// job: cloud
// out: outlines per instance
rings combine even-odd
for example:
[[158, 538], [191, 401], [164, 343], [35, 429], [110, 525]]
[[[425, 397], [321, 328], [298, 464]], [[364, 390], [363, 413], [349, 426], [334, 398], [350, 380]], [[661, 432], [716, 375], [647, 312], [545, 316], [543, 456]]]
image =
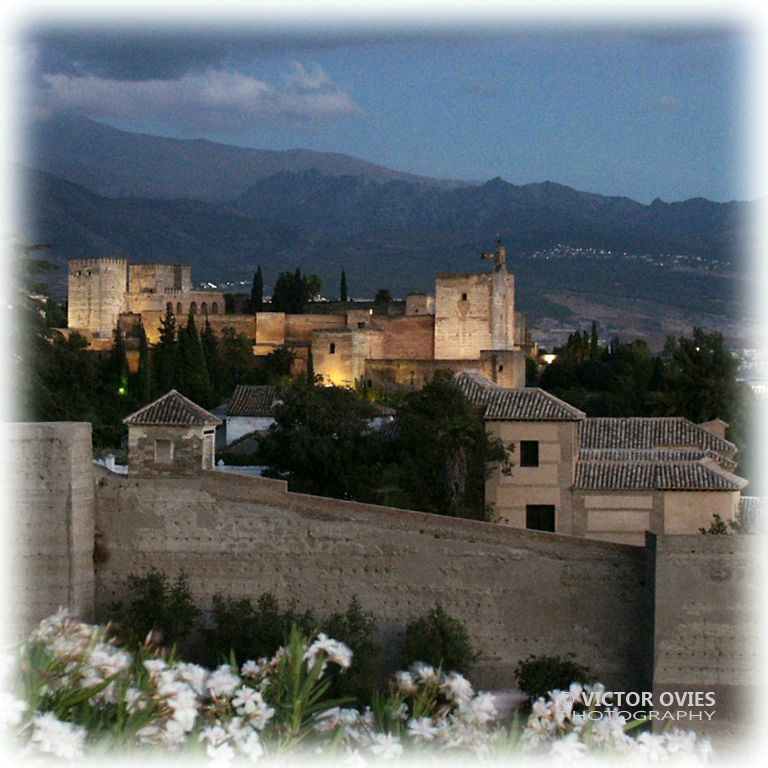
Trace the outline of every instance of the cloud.
[[666, 94], [659, 97], [656, 101], [657, 107], [664, 110], [674, 110], [679, 109], [682, 105], [682, 100], [672, 95]]
[[96, 118], [143, 117], [162, 121], [183, 129], [246, 130], [256, 122], [285, 120], [310, 121], [329, 119], [354, 114], [358, 109], [343, 88], [333, 82], [319, 65], [308, 67], [295, 62], [279, 86], [235, 70], [210, 68], [201, 73], [184, 75], [174, 79], [128, 80], [109, 79], [93, 75], [82, 76], [60, 73], [43, 75], [44, 89], [43, 100], [51, 109], [75, 111]]

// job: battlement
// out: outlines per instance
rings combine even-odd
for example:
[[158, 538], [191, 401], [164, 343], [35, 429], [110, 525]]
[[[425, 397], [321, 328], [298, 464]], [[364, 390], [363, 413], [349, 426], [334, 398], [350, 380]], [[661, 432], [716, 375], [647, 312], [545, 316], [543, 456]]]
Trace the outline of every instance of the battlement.
[[97, 267], [109, 264], [127, 266], [127, 259], [116, 257], [107, 257], [105, 258], [97, 258], [69, 259], [68, 265], [70, 274], [75, 269], [81, 269], [91, 267]]

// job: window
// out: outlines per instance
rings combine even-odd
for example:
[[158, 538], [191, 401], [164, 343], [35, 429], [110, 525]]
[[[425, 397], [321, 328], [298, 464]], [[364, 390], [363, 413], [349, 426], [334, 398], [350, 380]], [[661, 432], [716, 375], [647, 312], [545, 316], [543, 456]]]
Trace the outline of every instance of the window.
[[180, 315], [182, 314], [182, 305], [179, 301], [177, 304], [177, 314]]
[[173, 312], [173, 306], [171, 302], [168, 302], [166, 305], [166, 310], [167, 312], [172, 314]]
[[211, 309], [211, 314], [213, 315], [217, 315], [218, 313], [218, 303], [216, 302], [212, 302]]
[[207, 315], [208, 311], [207, 303], [202, 301], [201, 306], [201, 312], [205, 315]]
[[525, 441], [521, 441], [520, 462], [520, 467], [539, 467], [539, 441]]
[[197, 312], [197, 306], [196, 302], [192, 301], [190, 305], [190, 311], [189, 309], [190, 314], [195, 315]]
[[468, 294], [466, 293], [462, 293], [461, 298], [462, 301], [467, 301], [468, 297]]
[[170, 439], [163, 439], [159, 438], [155, 440], [155, 463], [170, 463], [173, 459], [173, 441]]
[[365, 324], [366, 325], [364, 321], [361, 321], [357, 323], [357, 327], [360, 329], [365, 328]]
[[502, 364], [498, 366], [498, 370], [499, 372], [503, 372], [504, 368], [503, 364]]
[[329, 353], [331, 354], [335, 354], [336, 352], [336, 347], [335, 343], [330, 343], [329, 348]]
[[555, 505], [526, 505], [526, 529], [555, 532]]

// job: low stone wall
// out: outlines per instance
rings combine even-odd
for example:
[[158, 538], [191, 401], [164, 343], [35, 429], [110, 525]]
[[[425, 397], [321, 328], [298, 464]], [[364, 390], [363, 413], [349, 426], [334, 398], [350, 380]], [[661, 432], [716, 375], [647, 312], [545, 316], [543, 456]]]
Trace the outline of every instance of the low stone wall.
[[483, 685], [512, 686], [516, 663], [530, 654], [564, 654], [572, 651], [611, 685], [638, 687], [649, 684], [650, 620], [643, 549], [510, 528], [496, 525], [289, 493], [282, 482], [207, 471], [200, 479], [136, 479], [121, 477], [97, 468], [98, 531], [106, 559], [97, 569], [97, 603], [104, 619], [103, 607], [121, 597], [126, 575], [156, 566], [172, 576], [184, 570], [199, 604], [210, 607], [214, 593], [255, 599], [264, 590], [323, 616], [344, 608], [353, 594], [377, 617], [387, 649], [399, 647], [405, 624], [439, 603], [467, 624], [473, 643], [483, 652], [475, 678]]

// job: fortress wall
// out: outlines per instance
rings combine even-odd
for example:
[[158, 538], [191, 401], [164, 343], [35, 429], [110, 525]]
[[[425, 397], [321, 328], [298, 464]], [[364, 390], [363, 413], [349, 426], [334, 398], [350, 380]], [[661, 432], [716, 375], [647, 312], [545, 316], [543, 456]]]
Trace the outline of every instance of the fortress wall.
[[377, 357], [396, 359], [432, 359], [434, 355], [434, 339], [435, 317], [428, 315], [412, 315], [378, 320], [376, 324], [381, 330], [382, 338]]
[[508, 528], [489, 524], [289, 493], [281, 481], [205, 472], [200, 479], [141, 479], [119, 476], [97, 468], [98, 531], [107, 556], [97, 569], [97, 603], [105, 619], [104, 606], [123, 595], [125, 576], [154, 566], [173, 576], [183, 570], [198, 601], [207, 608], [217, 592], [236, 598], [254, 598], [267, 589], [284, 601], [294, 599], [320, 617], [344, 608], [353, 594], [377, 617], [386, 649], [394, 653], [408, 621], [439, 603], [467, 624], [473, 643], [483, 652], [475, 678], [480, 685], [512, 686], [514, 665], [529, 654], [562, 654], [572, 651], [610, 686], [644, 686], [647, 667], [649, 603], [644, 585], [644, 549]]
[[73, 329], [82, 329], [90, 331], [95, 338], [111, 339], [120, 312], [124, 310], [127, 282], [127, 263], [124, 259], [114, 258], [103, 259], [82, 259], [70, 260], [68, 264], [68, 326]]
[[655, 584], [654, 632], [654, 699], [657, 703], [662, 692], [712, 691], [716, 695], [715, 714], [711, 724], [700, 723], [718, 735], [737, 737], [758, 718], [764, 721], [762, 708], [757, 705], [764, 686], [764, 652], [767, 635], [766, 617], [756, 614], [768, 577], [768, 562], [765, 537], [732, 535], [648, 535], [653, 571], [650, 577]]
[[346, 315], [310, 314], [285, 314], [286, 327], [285, 334], [287, 343], [292, 344], [310, 345], [313, 332], [320, 330], [334, 330], [346, 328]]
[[9, 591], [17, 621], [16, 630], [23, 635], [44, 617], [56, 612], [59, 607], [68, 607], [87, 619], [94, 619], [94, 582], [93, 559], [94, 533], [94, 491], [91, 458], [91, 423], [61, 423], [27, 423], [7, 425], [5, 455], [11, 457], [16, 503], [6, 506], [13, 515], [8, 524], [8, 531], [14, 546], [10, 571], [12, 580]]

